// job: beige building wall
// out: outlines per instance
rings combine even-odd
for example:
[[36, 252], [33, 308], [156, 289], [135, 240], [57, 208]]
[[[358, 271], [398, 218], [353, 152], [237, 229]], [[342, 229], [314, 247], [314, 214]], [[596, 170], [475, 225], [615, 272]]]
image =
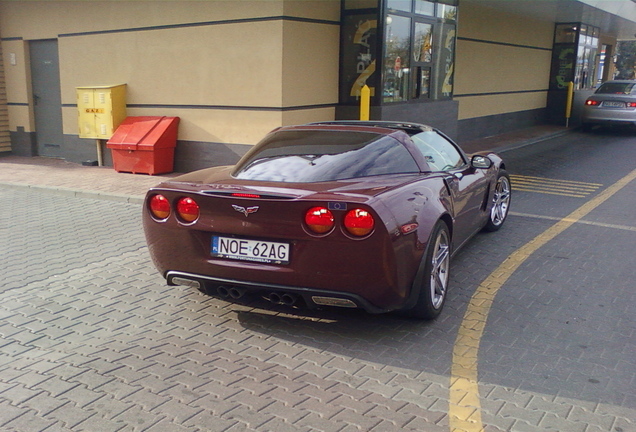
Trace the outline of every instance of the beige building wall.
[[339, 0], [230, 0], [222, 1], [0, 1], [0, 23], [5, 51], [16, 52], [21, 62], [7, 74], [11, 95], [10, 128], [24, 127], [27, 132], [33, 132], [33, 125], [28, 58], [28, 41], [52, 38], [58, 39], [63, 111], [63, 131], [65, 135], [78, 135], [75, 87], [127, 84], [128, 115], [163, 115], [180, 117], [179, 140], [233, 144], [253, 144], [271, 129], [294, 120], [310, 121], [333, 119], [338, 98]]
[[11, 145], [10, 138], [7, 100], [5, 76], [4, 69], [5, 61], [2, 52], [2, 48], [0, 45], [0, 153], [11, 151]]
[[473, 2], [463, 2], [459, 10], [458, 35], [456, 56], [455, 97], [459, 102], [459, 120], [545, 108], [549, 81], [554, 23], [534, 20], [481, 6]]

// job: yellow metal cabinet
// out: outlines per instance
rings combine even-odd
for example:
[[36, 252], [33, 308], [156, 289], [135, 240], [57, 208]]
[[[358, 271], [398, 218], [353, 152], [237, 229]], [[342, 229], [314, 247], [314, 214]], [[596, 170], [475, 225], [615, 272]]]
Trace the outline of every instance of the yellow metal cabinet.
[[95, 86], [77, 87], [77, 99], [79, 126], [79, 138], [110, 139], [116, 129], [119, 125], [126, 117], [126, 83], [121, 85], [103, 86]]

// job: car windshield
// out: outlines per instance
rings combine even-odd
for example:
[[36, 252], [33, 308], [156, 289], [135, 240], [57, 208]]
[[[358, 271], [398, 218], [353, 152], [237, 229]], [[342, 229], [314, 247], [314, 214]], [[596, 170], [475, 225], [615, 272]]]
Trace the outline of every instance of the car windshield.
[[239, 161], [232, 175], [239, 179], [285, 182], [298, 182], [302, 183], [339, 180], [370, 176], [406, 173], [419, 173], [419, 168], [409, 152], [400, 142], [389, 136], [368, 132], [321, 130], [283, 130], [271, 134], [258, 144]]
[[598, 94], [631, 94], [633, 88], [636, 83], [626, 82], [606, 82], [600, 86], [596, 92]]

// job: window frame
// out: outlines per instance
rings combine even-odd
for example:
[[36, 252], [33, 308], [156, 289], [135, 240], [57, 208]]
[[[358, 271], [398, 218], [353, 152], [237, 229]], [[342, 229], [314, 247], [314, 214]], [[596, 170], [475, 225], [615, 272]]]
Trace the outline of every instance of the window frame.
[[[444, 100], [451, 100], [453, 96], [453, 90], [454, 72], [451, 67], [455, 62], [457, 20], [456, 13], [458, 0], [435, 0], [430, 2], [435, 6], [433, 15], [419, 14], [415, 12], [416, 0], [410, 0], [410, 11], [389, 8], [388, 1], [381, 15], [383, 26], [382, 48], [381, 52], [382, 64], [380, 81], [381, 91], [380, 97], [382, 105], [387, 105]], [[408, 61], [403, 63], [399, 71], [394, 59], [395, 53], [388, 53], [388, 40], [393, 16], [410, 19], [410, 39], [408, 45]], [[416, 29], [420, 24], [429, 25], [432, 40], [430, 61], [415, 60], [414, 52], [416, 48]], [[406, 82], [400, 80], [400, 98], [391, 97], [395, 94], [395, 79], [391, 80], [390, 76], [394, 74], [402, 76], [408, 73]], [[450, 92], [444, 92], [444, 83], [449, 74], [448, 61], [449, 57], [451, 66]], [[454, 8], [454, 18], [449, 19], [440, 15], [448, 6]], [[444, 47], [444, 41], [451, 30], [455, 32], [450, 47]], [[445, 49], [449, 49], [450, 53], [442, 54]], [[402, 90], [405, 82], [406, 88]]]

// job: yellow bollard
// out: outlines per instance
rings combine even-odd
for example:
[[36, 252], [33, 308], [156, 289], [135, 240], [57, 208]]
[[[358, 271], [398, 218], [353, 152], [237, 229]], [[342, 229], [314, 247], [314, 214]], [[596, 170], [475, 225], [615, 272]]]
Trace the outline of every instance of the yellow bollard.
[[566, 128], [569, 127], [569, 120], [571, 116], [573, 97], [573, 92], [574, 86], [573, 82], [568, 82], [567, 92], [566, 107], [566, 111], [565, 115], [566, 119]]
[[364, 85], [360, 92], [360, 121], [368, 121], [370, 118], [370, 89], [368, 85]]

